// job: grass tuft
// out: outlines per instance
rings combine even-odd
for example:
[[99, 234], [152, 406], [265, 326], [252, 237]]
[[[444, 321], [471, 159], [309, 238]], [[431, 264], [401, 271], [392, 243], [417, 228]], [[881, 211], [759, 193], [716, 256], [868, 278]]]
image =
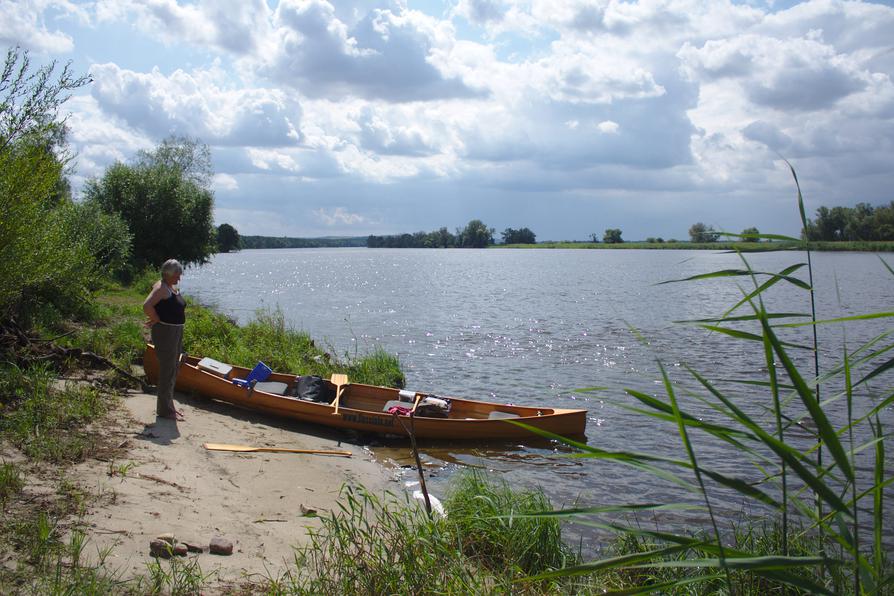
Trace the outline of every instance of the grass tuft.
[[0, 505], [5, 504], [9, 499], [20, 491], [24, 485], [21, 472], [18, 466], [14, 462], [4, 462], [0, 463]]
[[345, 487], [338, 502], [339, 509], [322, 518], [322, 528], [312, 532], [310, 544], [296, 551], [294, 568], [279, 578], [268, 580], [267, 592], [290, 594], [565, 594], [589, 591], [588, 583], [575, 578], [518, 583], [534, 573], [554, 570], [576, 559], [562, 542], [559, 524], [554, 520], [523, 515], [549, 510], [550, 504], [541, 491], [515, 492], [503, 483], [490, 483], [481, 473], [462, 474], [451, 486], [451, 496], [445, 501], [447, 518], [429, 517], [418, 502], [388, 494], [380, 498], [361, 488]]
[[156, 558], [146, 564], [148, 575], [137, 580], [135, 592], [140, 593], [152, 594], [189, 595], [202, 593], [203, 589], [215, 573], [203, 573], [198, 558], [194, 557], [183, 559], [175, 556], [167, 560]]
[[0, 368], [0, 378], [4, 379], [5, 399], [3, 415], [0, 419], [0, 431], [31, 459], [58, 463], [83, 461], [101, 440], [99, 433], [90, 430], [89, 425], [107, 412], [110, 406], [110, 397], [102, 394], [92, 386], [67, 384], [61, 389], [51, 386], [56, 375], [48, 365], [37, 365], [24, 370], [11, 364]]
[[461, 474], [453, 483], [444, 504], [449, 514], [448, 519], [465, 555], [494, 572], [514, 570], [523, 575], [532, 575], [576, 563], [576, 557], [562, 541], [560, 523], [555, 519], [532, 517], [527, 515], [551, 510], [551, 505], [542, 490], [515, 491], [504, 482], [489, 481], [481, 471], [474, 470]]

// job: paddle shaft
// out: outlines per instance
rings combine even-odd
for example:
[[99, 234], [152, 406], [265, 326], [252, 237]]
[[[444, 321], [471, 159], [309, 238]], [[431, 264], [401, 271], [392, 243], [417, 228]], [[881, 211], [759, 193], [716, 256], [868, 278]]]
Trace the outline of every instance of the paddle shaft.
[[350, 451], [328, 450], [310, 450], [286, 448], [274, 447], [258, 447], [238, 445], [209, 443], [204, 443], [203, 447], [209, 450], [213, 450], [239, 452], [278, 452], [327, 455], [331, 455], [349, 457], [352, 455]]

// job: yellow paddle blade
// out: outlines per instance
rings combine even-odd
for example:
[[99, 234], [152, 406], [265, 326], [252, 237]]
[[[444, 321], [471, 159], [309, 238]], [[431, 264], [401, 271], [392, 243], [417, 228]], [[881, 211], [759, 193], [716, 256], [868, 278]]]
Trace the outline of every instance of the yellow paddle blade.
[[349, 382], [347, 374], [339, 373], [334, 373], [331, 375], [330, 382], [336, 386], [341, 385], [348, 384]]

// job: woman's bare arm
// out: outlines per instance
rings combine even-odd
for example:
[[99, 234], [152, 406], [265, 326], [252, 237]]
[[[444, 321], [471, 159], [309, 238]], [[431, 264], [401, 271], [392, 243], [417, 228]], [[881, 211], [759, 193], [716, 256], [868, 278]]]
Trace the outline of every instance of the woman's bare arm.
[[161, 321], [160, 320], [154, 306], [161, 300], [165, 298], [165, 293], [163, 285], [161, 282], [157, 282], [143, 304], [143, 310], [149, 320], [146, 324], [147, 328]]

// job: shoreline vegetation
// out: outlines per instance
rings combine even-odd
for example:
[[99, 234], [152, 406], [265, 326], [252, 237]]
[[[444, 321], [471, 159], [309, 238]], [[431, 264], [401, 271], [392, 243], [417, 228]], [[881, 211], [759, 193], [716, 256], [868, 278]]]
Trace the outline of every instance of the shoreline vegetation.
[[[713, 242], [677, 242], [669, 241], [660, 243], [652, 242], [595, 243], [582, 241], [580, 242], [543, 242], [531, 245], [494, 245], [490, 248], [567, 249], [607, 249], [611, 250], [622, 249], [665, 250], [704, 250], [742, 252], [801, 251], [805, 249], [804, 242]], [[894, 252], [894, 241], [877, 241], [873, 242], [853, 241], [811, 241], [806, 244], [808, 249], [814, 251]]]
[[[804, 250], [805, 243], [796, 241], [730, 242], [723, 241], [703, 242], [679, 241], [668, 240], [663, 242], [629, 241], [614, 243], [583, 241], [544, 241], [533, 243], [490, 244], [485, 247], [491, 249], [581, 249], [610, 250], [626, 249], [641, 250], [703, 250], [752, 252], [787, 251]], [[353, 248], [368, 247], [366, 237], [327, 237], [319, 238], [240, 236], [243, 242], [238, 250], [295, 248]], [[894, 241], [808, 241], [806, 245], [811, 251], [830, 252], [894, 252]], [[447, 246], [433, 246], [399, 245], [387, 246], [381, 245], [374, 248], [447, 248]]]

